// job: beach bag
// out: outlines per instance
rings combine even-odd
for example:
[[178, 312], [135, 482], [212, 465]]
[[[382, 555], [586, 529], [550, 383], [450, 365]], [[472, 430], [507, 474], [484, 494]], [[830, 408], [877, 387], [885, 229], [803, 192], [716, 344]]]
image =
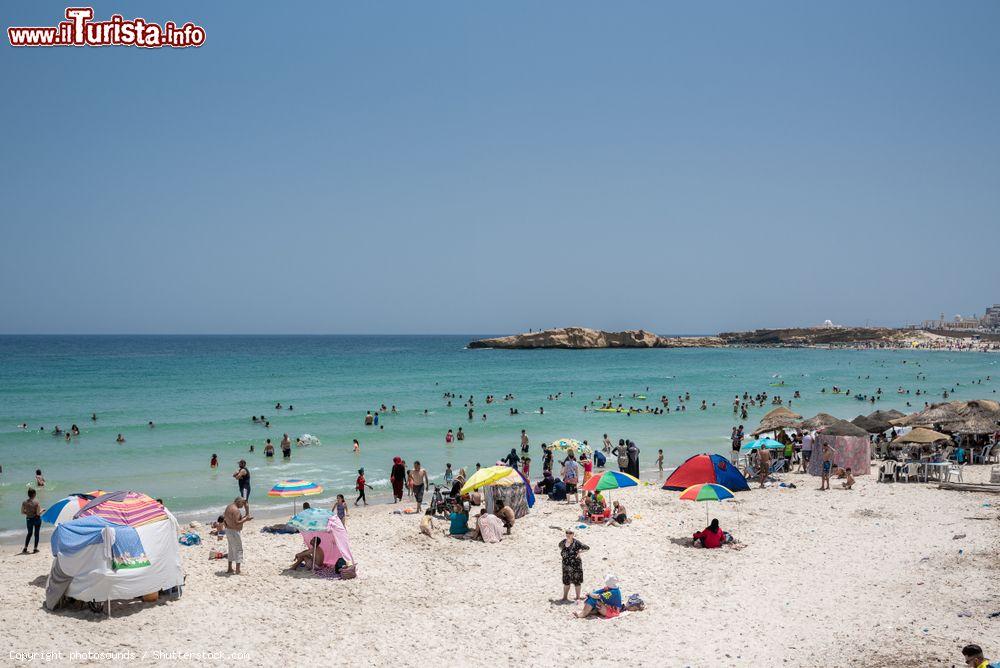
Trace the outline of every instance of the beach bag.
[[643, 599], [637, 594], [631, 594], [627, 600], [624, 609], [630, 611], [639, 611], [644, 610], [645, 606]]

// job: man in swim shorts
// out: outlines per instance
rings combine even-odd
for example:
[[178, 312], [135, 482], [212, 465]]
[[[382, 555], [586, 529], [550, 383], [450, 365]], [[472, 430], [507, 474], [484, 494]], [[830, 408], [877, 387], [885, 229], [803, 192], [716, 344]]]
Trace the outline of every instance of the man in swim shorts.
[[428, 476], [426, 470], [422, 469], [419, 461], [414, 461], [414, 467], [410, 472], [410, 485], [413, 496], [417, 504], [416, 509], [418, 512], [421, 510], [424, 491], [428, 484]]
[[226, 529], [226, 536], [228, 543], [228, 566], [227, 573], [234, 573], [238, 575], [241, 573], [241, 566], [243, 559], [243, 549], [241, 531], [245, 523], [253, 519], [247, 511], [247, 504], [245, 499], [238, 497], [225, 509], [223, 518]]

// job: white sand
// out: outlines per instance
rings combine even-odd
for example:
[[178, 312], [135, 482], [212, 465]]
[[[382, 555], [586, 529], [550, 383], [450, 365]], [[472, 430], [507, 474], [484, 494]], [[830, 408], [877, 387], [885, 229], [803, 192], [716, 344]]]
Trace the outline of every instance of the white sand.
[[[744, 549], [701, 550], [688, 547], [686, 538], [705, 523], [705, 506], [676, 500], [677, 494], [652, 487], [615, 493], [639, 519], [626, 528], [590, 527], [577, 534], [592, 549], [584, 554], [585, 591], [597, 586], [606, 571], [620, 575], [624, 594], [640, 592], [648, 609], [612, 620], [574, 620], [572, 606], [549, 603], [561, 594], [558, 544], [562, 527], [576, 523], [577, 507], [540, 500], [532, 514], [517, 524], [513, 537], [495, 545], [418, 535], [418, 516], [393, 516], [385, 505], [354, 513], [347, 523], [361, 575], [354, 581], [335, 581], [281, 573], [301, 543], [300, 537], [262, 535], [251, 523], [245, 533], [246, 573], [239, 577], [224, 576], [225, 563], [206, 559], [215, 538], [198, 547], [182, 547], [188, 579], [184, 597], [152, 604], [116, 604], [112, 620], [90, 612], [48, 613], [41, 608], [50, 554], [19, 556], [8, 545], [0, 562], [0, 649], [5, 660], [11, 652], [131, 651], [155, 663], [153, 652], [218, 652], [198, 663], [232, 665], [231, 652], [248, 652], [248, 665], [315, 662], [319, 665], [366, 665], [468, 664], [603, 665], [769, 666], [774, 665], [900, 666], [961, 665], [960, 647], [976, 641], [1000, 657], [1000, 619], [987, 616], [1000, 609], [997, 523], [1000, 495], [944, 491], [922, 484], [876, 484], [874, 476], [861, 477], [855, 490], [818, 492], [818, 478], [793, 474], [782, 476], [798, 489], [773, 488], [740, 494], [740, 527], [733, 504], [713, 504], [710, 511], [746, 545]], [[984, 480], [989, 467], [967, 468], [967, 480]], [[79, 663], [66, 654], [54, 664]]]

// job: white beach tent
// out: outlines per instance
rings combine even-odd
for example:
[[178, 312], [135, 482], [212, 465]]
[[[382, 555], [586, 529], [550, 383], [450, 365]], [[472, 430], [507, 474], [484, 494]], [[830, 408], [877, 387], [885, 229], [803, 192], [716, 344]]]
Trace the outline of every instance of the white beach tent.
[[177, 535], [179, 526], [173, 515], [163, 507], [163, 514], [158, 519], [132, 527], [111, 522], [101, 516], [86, 516], [57, 526], [52, 536], [53, 561], [46, 588], [45, 608], [54, 611], [66, 597], [86, 602], [107, 603], [110, 616], [110, 601], [131, 599], [183, 586], [184, 579]]

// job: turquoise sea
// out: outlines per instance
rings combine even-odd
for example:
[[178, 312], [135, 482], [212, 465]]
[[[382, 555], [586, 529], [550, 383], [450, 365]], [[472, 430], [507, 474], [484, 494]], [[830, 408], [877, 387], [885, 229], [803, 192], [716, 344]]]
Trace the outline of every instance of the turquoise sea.
[[[637, 441], [643, 470], [654, 468], [657, 449], [663, 448], [668, 467], [699, 451], [728, 452], [734, 394], [765, 392], [787, 398], [800, 391], [791, 408], [807, 416], [823, 411], [847, 418], [874, 410], [871, 404], [828, 392], [834, 384], [864, 395], [884, 390], [877, 407], [916, 410], [926, 398], [896, 394], [897, 387], [926, 390], [937, 401], [945, 388], [957, 398], [996, 398], [998, 355], [966, 352], [785, 349], [692, 349], [545, 351], [466, 350], [465, 345], [473, 336], [0, 336], [0, 531], [7, 535], [23, 531], [18, 507], [38, 467], [48, 481], [40, 496], [44, 506], [74, 491], [134, 489], [162, 499], [181, 517], [211, 518], [237, 494], [232, 474], [240, 457], [247, 458], [252, 475], [252, 501], [259, 505], [290, 504], [266, 498], [266, 491], [278, 480], [298, 477], [320, 482], [329, 494], [351, 495], [357, 469], [362, 465], [377, 493], [386, 493], [392, 456], [421, 461], [438, 480], [447, 461], [457, 468], [490, 464], [519, 444], [520, 429], [526, 429], [532, 442], [533, 476], [540, 473], [539, 443], [570, 436], [599, 446], [603, 434]], [[660, 395], [669, 395], [673, 409], [684, 392], [691, 393], [686, 412], [663, 415], [627, 415], [585, 412], [581, 408], [599, 395], [624, 394], [616, 403], [655, 406]], [[293, 439], [307, 433], [319, 438], [322, 444], [293, 449], [291, 461], [282, 461], [277, 445], [285, 432]], [[381, 414], [380, 429], [362, 425], [365, 411], [395, 404], [398, 414]], [[56, 425], [68, 430], [75, 423], [83, 432], [69, 442], [50, 433]], [[445, 432], [462, 426], [466, 441], [445, 445]], [[753, 409], [746, 422], [749, 432], [771, 405]], [[275, 459], [265, 460], [263, 444], [270, 436], [279, 452]], [[475, 396], [475, 419], [469, 422], [463, 402]], [[264, 414], [271, 423], [270, 429], [251, 423], [250, 416]], [[209, 468], [210, 455], [217, 453], [222, 464], [216, 471]], [[445, 391], [463, 396], [446, 407]], [[488, 393], [501, 399], [490, 406], [484, 402]], [[360, 440], [361, 453], [352, 452], [353, 438]], [[647, 395], [647, 401], [629, 399], [634, 392]], [[125, 435], [126, 444], [115, 443], [117, 433]], [[295, 410], [275, 410], [276, 401]], [[704, 398], [710, 408], [697, 409]]]

